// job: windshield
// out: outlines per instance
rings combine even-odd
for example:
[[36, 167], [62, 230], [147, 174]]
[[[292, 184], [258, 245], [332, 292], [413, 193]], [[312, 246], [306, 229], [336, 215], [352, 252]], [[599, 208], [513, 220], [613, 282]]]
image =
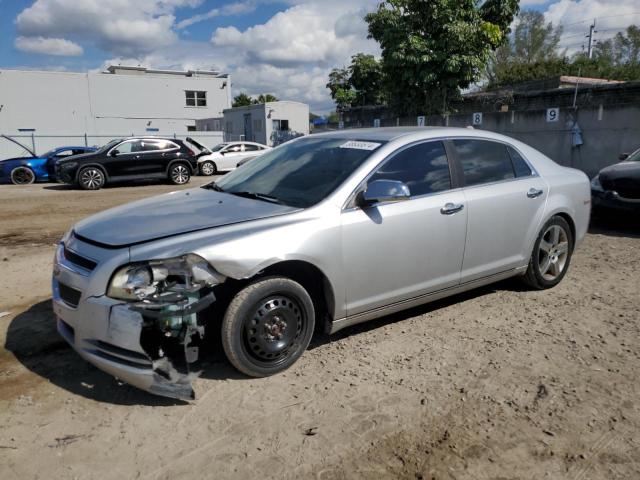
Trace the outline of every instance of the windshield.
[[221, 143], [211, 148], [211, 151], [214, 152], [220, 151], [222, 149], [228, 145], [228, 143]]
[[225, 176], [215, 184], [220, 190], [230, 193], [267, 197], [282, 204], [305, 208], [313, 205], [324, 199], [349, 177], [382, 143], [360, 142], [345, 139], [305, 138], [306, 139], [285, 144], [260, 156]]
[[105, 152], [122, 141], [122, 139], [115, 139], [102, 146], [97, 152], [97, 153], [101, 153]]
[[640, 161], [640, 149], [638, 149], [630, 155], [627, 159], [627, 161]]

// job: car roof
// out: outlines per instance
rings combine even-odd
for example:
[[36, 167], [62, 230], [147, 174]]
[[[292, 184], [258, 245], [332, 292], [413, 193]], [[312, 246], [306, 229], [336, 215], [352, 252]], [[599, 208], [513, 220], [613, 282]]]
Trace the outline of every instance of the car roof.
[[418, 136], [425, 139], [437, 137], [461, 137], [466, 136], [505, 139], [505, 136], [488, 131], [471, 128], [451, 127], [383, 127], [379, 128], [362, 128], [338, 130], [324, 133], [314, 134], [311, 137], [319, 137], [343, 139], [352, 139], [389, 142], [395, 140], [408, 136]]

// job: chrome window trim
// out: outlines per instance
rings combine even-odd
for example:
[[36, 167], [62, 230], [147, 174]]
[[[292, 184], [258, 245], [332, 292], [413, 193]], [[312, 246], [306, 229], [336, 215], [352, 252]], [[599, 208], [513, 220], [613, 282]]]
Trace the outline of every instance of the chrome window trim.
[[[531, 170], [531, 175], [518, 177], [515, 177], [515, 169], [513, 178], [475, 185], [459, 187], [439, 192], [434, 192], [417, 196], [411, 196], [407, 201], [450, 192], [499, 184], [516, 181], [540, 177], [540, 175], [525, 155], [515, 146], [507, 141], [478, 136], [463, 136], [447, 137], [445, 136], [419, 140], [404, 145], [390, 154], [375, 166], [371, 170], [352, 192], [342, 206], [341, 211], [346, 212], [360, 209], [361, 208], [351, 204], [362, 187], [377, 170], [399, 152], [405, 149], [420, 143], [424, 143], [432, 141], [438, 141], [442, 142], [458, 140], [481, 140], [499, 143], [506, 147], [511, 147], [522, 157]], [[449, 163], [450, 177], [453, 180], [452, 176], [451, 163]], [[458, 161], [458, 159], [451, 159], [447, 156], [449, 162], [454, 161]], [[372, 206], [385, 205], [390, 202], [372, 205]]]
[[107, 154], [107, 156], [110, 156], [111, 152], [118, 147], [123, 144], [129, 142], [149, 140], [149, 141], [153, 140], [160, 141], [165, 141], [169, 143], [175, 147], [165, 149], [157, 150], [142, 152], [127, 152], [119, 154], [121, 155], [136, 155], [153, 153], [160, 152], [169, 152], [177, 150], [180, 150], [180, 146], [170, 140], [158, 139], [148, 139], [140, 138], [138, 139], [128, 139], [123, 141], [119, 143], [115, 146], [111, 148]]

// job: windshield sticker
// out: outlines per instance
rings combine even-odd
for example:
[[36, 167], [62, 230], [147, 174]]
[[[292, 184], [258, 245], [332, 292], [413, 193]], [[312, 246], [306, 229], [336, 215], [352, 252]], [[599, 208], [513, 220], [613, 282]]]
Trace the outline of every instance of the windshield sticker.
[[355, 141], [351, 140], [353, 141], [348, 141], [340, 146], [340, 148], [344, 148], [364, 150], [373, 151], [381, 145], [380, 143], [361, 141]]

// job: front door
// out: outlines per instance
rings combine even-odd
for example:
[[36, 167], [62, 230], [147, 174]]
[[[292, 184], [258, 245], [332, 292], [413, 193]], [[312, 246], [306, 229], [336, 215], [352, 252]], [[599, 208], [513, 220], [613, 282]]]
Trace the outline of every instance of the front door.
[[402, 181], [410, 187], [411, 199], [400, 202], [375, 205], [364, 209], [356, 207], [347, 208], [342, 214], [343, 261], [345, 268], [347, 316], [353, 315], [448, 287], [456, 286], [459, 282], [465, 242], [467, 214], [461, 189], [453, 188], [448, 159], [442, 141], [429, 141], [409, 146], [395, 153], [369, 178], [369, 182], [382, 179]]

